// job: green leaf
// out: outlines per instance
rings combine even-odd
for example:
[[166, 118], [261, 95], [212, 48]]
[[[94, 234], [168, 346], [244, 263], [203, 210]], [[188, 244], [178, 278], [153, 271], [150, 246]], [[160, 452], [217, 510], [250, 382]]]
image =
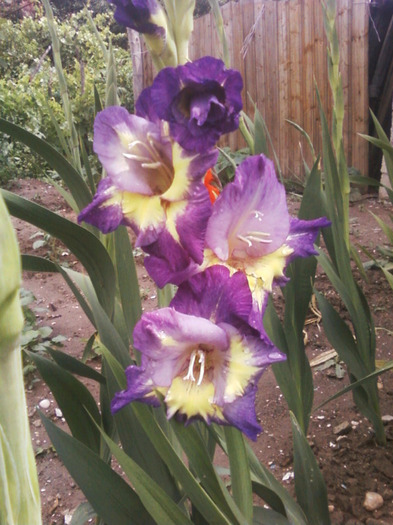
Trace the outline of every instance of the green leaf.
[[262, 154], [267, 155], [269, 154], [266, 133], [266, 125], [264, 119], [259, 111], [255, 106], [254, 127], [254, 154]]
[[[260, 463], [249, 443], [246, 442], [246, 449], [251, 472], [254, 492], [264, 499], [276, 512], [287, 516], [291, 525], [309, 525], [301, 508], [291, 496], [268, 469]], [[221, 428], [214, 424], [209, 427], [218, 443], [225, 452], [227, 452], [226, 442], [223, 438], [223, 433]]]
[[183, 423], [172, 420], [171, 423], [175, 431], [177, 437], [182, 447], [188, 458], [189, 462], [191, 468], [201, 480], [201, 484], [221, 510], [230, 519], [232, 524], [238, 523], [245, 524], [247, 522], [232, 498], [230, 496], [223, 482], [216, 472], [210, 458], [205, 445], [195, 427], [193, 426], [184, 427]]
[[313, 525], [330, 525], [330, 520], [326, 487], [321, 473], [314, 455], [292, 411], [290, 414], [292, 427], [294, 447], [295, 488], [298, 501], [306, 515], [309, 523]]
[[117, 87], [116, 70], [115, 57], [114, 57], [112, 44], [110, 41], [107, 59], [106, 84], [106, 98], [105, 103], [106, 107], [119, 105], [119, 100], [117, 94]]
[[7, 205], [12, 215], [28, 222], [49, 233], [63, 242], [79, 260], [87, 270], [100, 301], [107, 312], [111, 314], [113, 310], [115, 283], [115, 274], [112, 262], [104, 246], [95, 236], [84, 228], [68, 220], [45, 208], [5, 190], [1, 190]]
[[154, 521], [149, 516], [140, 499], [131, 487], [95, 453], [79, 441], [63, 431], [42, 414], [39, 414], [58, 455], [98, 515], [104, 520], [107, 525], [154, 525]]
[[253, 525], [291, 525], [287, 518], [273, 510], [254, 506], [254, 514]]
[[243, 437], [242, 433], [236, 428], [228, 426], [224, 428], [226, 438], [228, 454], [230, 465], [232, 494], [235, 502], [244, 516], [247, 523], [252, 523], [253, 517], [253, 509], [252, 488], [249, 465]]
[[169, 498], [165, 491], [134, 461], [103, 432], [101, 432], [103, 438], [124, 471], [142, 502], [156, 523], [165, 523], [165, 525], [186, 525], [192, 523], [188, 517], [183, 513], [173, 500]]
[[132, 248], [128, 233], [125, 227], [119, 227], [114, 234], [116, 267], [119, 290], [124, 318], [129, 337], [131, 338], [136, 323], [140, 318], [142, 312], [138, 280]]
[[314, 412], [318, 410], [327, 404], [331, 401], [358, 387], [362, 385], [371, 379], [375, 378], [380, 375], [388, 371], [393, 369], [393, 361], [389, 361], [387, 364], [382, 367], [375, 370], [375, 371], [359, 380], [352, 383], [343, 389], [331, 396], [316, 407], [315, 406]]
[[105, 377], [101, 374], [89, 366], [69, 355], [65, 353], [58, 350], [50, 349], [48, 351], [56, 363], [65, 370], [78, 375], [82, 377], [89, 378], [101, 384], [105, 384]]
[[42, 157], [60, 176], [69, 189], [77, 204], [80, 210], [87, 206], [92, 201], [92, 196], [87, 185], [86, 185], [79, 172], [54, 148], [48, 143], [22, 128], [4, 119], [0, 118], [0, 131], [11, 136], [12, 139], [22, 142]]
[[97, 517], [96, 513], [92, 507], [88, 502], [83, 502], [77, 507], [72, 516], [72, 519], [70, 525], [84, 525], [88, 520], [92, 520]]
[[218, 525], [232, 525], [233, 522], [229, 521], [215, 501], [213, 500], [201, 486], [177, 454], [170, 442], [154, 419], [150, 417], [148, 407], [139, 403], [134, 403], [132, 407], [150, 440], [161, 457], [165, 462], [175, 478], [181, 485], [183, 489], [192, 502], [198, 509], [200, 513], [204, 516], [208, 523], [214, 523]]
[[55, 363], [35, 353], [29, 352], [28, 355], [34, 362], [42, 377], [52, 392], [67, 422], [74, 437], [79, 440], [94, 451], [99, 452], [100, 436], [96, 427], [91, 420], [89, 413], [94, 418], [97, 423], [100, 421], [100, 415], [94, 399], [88, 390], [84, 385], [68, 372]]

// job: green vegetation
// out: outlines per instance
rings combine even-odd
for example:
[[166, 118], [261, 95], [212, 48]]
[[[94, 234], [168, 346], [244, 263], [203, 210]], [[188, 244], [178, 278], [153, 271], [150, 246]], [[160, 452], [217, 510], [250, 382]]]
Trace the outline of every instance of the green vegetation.
[[[55, 120], [66, 137], [68, 133], [62, 105], [61, 92], [53, 61], [51, 43], [46, 17], [36, 19], [28, 17], [15, 22], [0, 18], [0, 94], [0, 116], [21, 126], [39, 136], [63, 152], [57, 135]], [[97, 37], [85, 11], [80, 11], [69, 17], [66, 21], [57, 23], [57, 30], [61, 45], [61, 56], [68, 89], [73, 106], [74, 123], [78, 132], [83, 139], [88, 155], [92, 154], [93, 121], [95, 112], [94, 105], [94, 85], [100, 96], [104, 96], [106, 80], [106, 63]], [[116, 58], [118, 91], [121, 104], [133, 111], [132, 68], [125, 35], [113, 33], [111, 29], [111, 13], [99, 13], [93, 18], [102, 38], [107, 45], [112, 40], [113, 52]], [[0, 174], [0, 185], [16, 177], [38, 177], [44, 174], [42, 161], [25, 146], [2, 137], [0, 144], [0, 163], [2, 167]]]

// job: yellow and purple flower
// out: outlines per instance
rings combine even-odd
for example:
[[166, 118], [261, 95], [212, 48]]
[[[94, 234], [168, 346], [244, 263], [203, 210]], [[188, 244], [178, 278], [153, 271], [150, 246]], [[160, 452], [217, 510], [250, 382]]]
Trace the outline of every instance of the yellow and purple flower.
[[275, 348], [265, 333], [261, 334], [249, 326], [248, 319], [252, 304], [251, 294], [245, 276], [239, 272], [230, 276], [229, 270], [223, 267], [215, 266], [195, 276], [181, 285], [170, 307], [143, 314], [134, 331], [134, 345], [142, 354], [141, 366], [131, 366], [126, 369], [127, 389], [116, 394], [112, 402], [112, 411], [116, 412], [132, 401], [139, 401], [158, 406], [162, 398], [169, 418], [174, 416], [188, 423], [196, 419], [235, 426], [254, 441], [261, 430], [255, 414], [255, 397], [259, 378], [269, 364], [284, 360], [285, 356]]
[[221, 263], [233, 272], [240, 271], [246, 274], [253, 298], [253, 309], [249, 320], [256, 329], [262, 329], [262, 312], [267, 292], [271, 292], [273, 284], [286, 284], [285, 270], [289, 263], [296, 258], [317, 255], [314, 245], [320, 228], [330, 225], [330, 221], [323, 217], [312, 220], [301, 220], [290, 216], [287, 208], [285, 188], [277, 179], [273, 162], [263, 155], [257, 155], [248, 158], [238, 167], [234, 181], [226, 186], [214, 205], [212, 214], [209, 220], [206, 235], [206, 246], [202, 268]]
[[202, 263], [205, 230], [211, 211], [211, 205], [208, 192], [203, 183], [203, 178], [206, 172], [214, 163], [218, 153], [209, 149], [202, 154], [188, 153], [169, 137], [166, 124], [160, 121], [152, 109], [145, 105], [143, 96], [137, 105], [138, 115], [130, 115], [125, 108], [111, 107], [104, 110], [97, 115], [94, 128], [94, 149], [108, 175], [100, 183], [92, 203], [79, 214], [79, 221], [87, 222], [97, 227], [105, 234], [112, 231], [122, 224], [131, 226], [137, 234], [136, 245], [153, 249], [161, 234], [165, 234], [178, 247], [184, 248], [191, 259]]
[[221, 135], [236, 130], [239, 124], [239, 114], [242, 108], [241, 92], [243, 87], [242, 77], [238, 71], [226, 68], [222, 60], [207, 56], [197, 60], [175, 68], [169, 67], [160, 71], [149, 90], [152, 104], [161, 120], [168, 121], [171, 135], [183, 148], [189, 151], [202, 152], [214, 146]]

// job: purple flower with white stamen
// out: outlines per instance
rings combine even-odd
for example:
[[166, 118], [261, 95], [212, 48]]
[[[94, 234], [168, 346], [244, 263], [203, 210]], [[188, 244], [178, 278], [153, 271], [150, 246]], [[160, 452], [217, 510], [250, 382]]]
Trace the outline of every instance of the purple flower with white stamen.
[[164, 28], [156, 23], [155, 18], [160, 15], [163, 11], [157, 0], [109, 0], [109, 2], [115, 4], [116, 8], [114, 15], [116, 21], [121, 25], [135, 30], [141, 33], [152, 35], [163, 36], [165, 32]]
[[255, 414], [255, 398], [259, 377], [269, 364], [284, 360], [285, 356], [277, 350], [265, 334], [262, 338], [259, 333], [250, 327], [247, 321], [252, 304], [251, 296], [245, 276], [239, 272], [230, 277], [228, 269], [216, 266], [192, 278], [180, 287], [170, 307], [143, 314], [134, 331], [134, 345], [142, 354], [141, 366], [129, 366], [126, 371], [127, 389], [116, 394], [112, 402], [112, 411], [116, 412], [133, 400], [155, 405], [159, 405], [159, 398], [164, 400], [168, 418], [175, 416], [187, 422], [197, 419], [236, 426], [250, 438], [255, 440], [261, 430]]
[[241, 92], [243, 87], [243, 82], [239, 71], [227, 69], [221, 60], [207, 56], [176, 68], [169, 67], [160, 71], [149, 90], [152, 103], [159, 117], [169, 123], [171, 135], [182, 147], [189, 151], [202, 152], [215, 145], [221, 135], [236, 130], [239, 124], [239, 114], [242, 108]]
[[317, 254], [314, 244], [320, 229], [331, 224], [325, 217], [307, 221], [291, 217], [288, 212], [284, 187], [277, 179], [273, 163], [263, 155], [248, 157], [237, 169], [234, 181], [226, 186], [214, 205], [212, 214], [209, 220], [206, 235], [205, 259], [202, 268], [221, 263], [233, 271], [243, 271], [247, 277], [253, 296], [253, 310], [249, 320], [256, 329], [262, 329], [262, 312], [267, 292], [271, 292], [273, 283], [283, 284], [286, 280], [285, 269], [290, 262], [297, 257], [306, 257]]
[[[107, 177], [100, 182], [92, 203], [79, 214], [79, 221], [84, 221], [96, 226], [105, 233], [109, 233], [122, 224], [131, 226], [137, 235], [136, 245], [141, 247], [153, 245], [157, 242], [161, 234], [166, 233], [176, 245], [183, 247], [191, 259], [201, 264], [203, 258], [204, 238], [207, 222], [211, 212], [211, 205], [208, 193], [202, 182], [205, 171], [213, 165], [218, 153], [210, 149], [202, 154], [190, 154], [184, 150], [167, 135], [166, 126], [151, 111], [148, 116], [153, 120], [143, 119], [144, 107], [142, 99], [139, 109], [140, 116], [129, 114], [126, 109], [117, 106], [107, 108], [97, 115], [94, 128], [94, 149], [107, 173]], [[198, 215], [199, 221], [190, 221], [190, 217]]]

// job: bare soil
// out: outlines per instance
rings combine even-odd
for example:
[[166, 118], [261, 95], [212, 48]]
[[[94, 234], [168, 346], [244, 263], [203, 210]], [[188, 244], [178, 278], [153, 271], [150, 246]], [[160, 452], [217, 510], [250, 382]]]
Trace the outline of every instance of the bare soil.
[[[386, 423], [387, 447], [381, 447], [376, 444], [370, 423], [357, 411], [350, 392], [313, 413], [308, 433], [308, 438], [322, 470], [327, 486], [332, 521], [333, 525], [378, 524], [393, 524], [393, 422]], [[44, 412], [66, 430], [66, 424], [60, 414], [56, 414], [56, 404], [51, 393], [37, 373], [33, 372], [26, 377], [27, 403], [33, 444], [36, 454], [43, 510], [44, 525], [61, 525], [85, 498], [73, 481], [53, 450], [37, 414], [37, 405], [46, 398], [51, 404]], [[39, 325], [53, 327], [53, 334], [67, 337], [62, 350], [76, 357], [81, 357], [85, 345], [93, 329], [60, 275], [25, 272], [23, 286], [34, 293], [36, 300], [33, 305]], [[294, 494], [291, 431], [286, 403], [276, 383], [272, 371], [268, 370], [261, 379], [257, 404], [257, 412], [264, 430], [254, 447], [259, 458], [290, 492]], [[377, 329], [377, 360], [392, 360], [393, 323], [392, 308], [393, 293], [380, 270], [372, 269], [367, 271], [368, 282], [361, 282], [369, 303]], [[376, 246], [385, 243], [384, 235], [371, 215], [371, 211], [389, 223], [390, 203], [377, 201], [376, 197], [361, 197], [350, 209], [352, 242], [376, 255]], [[36, 180], [22, 180], [13, 184], [12, 191], [70, 218], [74, 215], [55, 190], [47, 184]], [[22, 252], [53, 257], [61, 263], [76, 264], [68, 250], [59, 244], [50, 242], [38, 250], [32, 250], [37, 229], [19, 220], [14, 221]], [[313, 366], [314, 392], [314, 407], [318, 405], [349, 383], [345, 373], [341, 379], [341, 370], [334, 365], [326, 368]], [[311, 361], [332, 349], [324, 334], [318, 315], [310, 311], [310, 321], [306, 327], [308, 355]], [[154, 285], [148, 277], [143, 266], [143, 257], [136, 257], [142, 294], [143, 306], [146, 310], [156, 307], [156, 294]], [[381, 376], [379, 388], [382, 415], [393, 416], [393, 374], [389, 372]], [[319, 290], [328, 295], [338, 309], [342, 309], [341, 304], [323, 272], [319, 270], [316, 283]], [[362, 506], [367, 491], [377, 492], [384, 498], [383, 506], [371, 513]], [[348, 421], [345, 435], [335, 435], [336, 427]], [[300, 201], [291, 195], [289, 199], [291, 209], [295, 209]], [[93, 367], [100, 369], [99, 358], [88, 362]], [[361, 252], [363, 261], [368, 258]]]

